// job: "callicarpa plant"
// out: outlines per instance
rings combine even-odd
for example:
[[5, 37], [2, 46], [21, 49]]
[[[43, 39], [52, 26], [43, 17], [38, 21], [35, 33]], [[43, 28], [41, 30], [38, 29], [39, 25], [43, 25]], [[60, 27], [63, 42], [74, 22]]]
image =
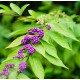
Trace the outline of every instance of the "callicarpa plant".
[[[24, 71], [30, 69], [32, 70], [36, 77], [36, 78], [43, 79], [45, 75], [43, 61], [47, 60], [47, 61], [56, 66], [63, 67], [65, 69], [69, 69], [68, 67], [64, 65], [62, 61], [59, 57], [57, 53], [57, 49], [56, 45], [60, 46], [62, 49], [66, 49], [71, 51], [72, 49], [72, 42], [74, 41], [78, 42], [80, 41], [76, 38], [75, 31], [76, 23], [73, 21], [71, 17], [67, 15], [63, 12], [59, 11], [50, 12], [46, 14], [47, 13], [37, 12], [32, 10], [28, 10], [29, 14], [29, 16], [22, 16], [23, 11], [30, 5], [28, 4], [24, 5], [23, 7], [19, 8], [16, 4], [10, 3], [11, 10], [10, 8], [9, 11], [7, 7], [5, 10], [4, 6], [0, 6], [0, 7], [4, 9], [2, 9], [1, 8], [0, 13], [2, 13], [2, 15], [10, 16], [14, 16], [18, 17], [17, 20], [17, 21], [22, 22], [26, 24], [26, 26], [21, 29], [15, 31], [9, 34], [9, 37], [13, 37], [16, 38], [6, 49], [14, 48], [15, 50], [11, 53], [8, 55], [7, 59], [2, 62], [0, 66], [0, 78], [3, 79], [28, 79], [31, 77], [27, 75], [25, 75]], [[11, 12], [13, 14], [6, 14], [7, 11]]]

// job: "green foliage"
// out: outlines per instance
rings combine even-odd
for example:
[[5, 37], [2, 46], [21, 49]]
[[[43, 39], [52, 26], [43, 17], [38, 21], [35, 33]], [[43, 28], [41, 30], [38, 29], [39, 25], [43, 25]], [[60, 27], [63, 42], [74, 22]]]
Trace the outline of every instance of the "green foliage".
[[29, 4], [24, 5], [21, 9], [15, 4], [14, 3], [10, 3], [10, 7], [11, 7], [13, 11], [20, 15], [22, 15], [23, 12], [26, 8], [27, 6], [28, 8]]
[[10, 48], [15, 47], [21, 44], [21, 40], [22, 40], [24, 36], [21, 36], [16, 39], [7, 47], [5, 48]]
[[44, 77], [44, 71], [41, 61], [40, 62], [39, 58], [31, 56], [30, 57], [29, 61], [32, 69], [34, 73], [39, 79], [43, 79]]
[[[7, 63], [14, 63], [16, 68], [10, 69], [10, 74], [8, 78], [11, 79], [16, 79], [14, 78], [21, 79], [37, 78], [41, 79], [49, 77], [51, 78], [52, 76], [55, 78], [54, 76], [57, 75], [62, 75], [60, 74], [64, 75], [59, 77], [62, 78], [69, 78], [69, 77], [76, 67], [80, 68], [80, 62], [79, 64], [80, 58], [80, 49], [79, 51], [80, 46], [78, 45], [80, 45], [79, 40], [80, 42], [80, 24], [75, 22], [73, 19], [75, 18], [74, 16], [70, 16], [58, 10], [62, 10], [66, 9], [68, 12], [73, 13], [79, 7], [79, 3], [76, 3], [75, 6], [75, 10], [73, 11], [68, 7], [66, 7], [66, 8], [60, 5], [58, 5], [55, 9], [55, 5], [52, 5], [53, 3], [50, 1], [43, 1], [42, 4], [44, 6], [39, 6], [38, 9], [44, 12], [40, 12], [35, 10], [28, 10], [29, 14], [27, 17], [22, 16], [22, 15], [24, 11], [29, 5], [30, 4], [26, 4], [21, 7], [21, 8], [15, 4], [14, 3], [10, 3], [11, 10], [9, 7], [8, 7], [2, 4], [0, 4], [0, 12], [1, 13], [9, 15], [11, 14], [15, 15], [15, 13], [19, 15], [17, 15], [18, 17], [16, 22], [15, 20], [12, 24], [11, 21], [12, 21], [14, 17], [12, 16], [3, 16], [3, 17], [0, 24], [0, 30], [1, 32], [0, 37], [1, 35], [0, 41], [1, 55], [5, 55], [7, 58], [2, 60], [1, 63], [0, 67], [0, 71], [2, 71], [4, 67]], [[33, 55], [29, 56], [29, 63], [28, 62], [27, 65], [29, 64], [27, 70], [25, 70], [26, 73], [23, 72], [23, 74], [17, 74], [17, 70], [19, 69], [19, 63], [26, 60], [28, 57], [27, 51], [25, 52], [24, 53], [24, 59], [13, 59], [13, 56], [16, 56], [18, 52], [18, 50], [24, 45], [21, 45], [21, 41], [25, 35], [26, 34], [27, 34], [29, 29], [34, 28], [34, 27], [41, 28], [44, 30], [44, 36], [37, 45], [33, 45], [36, 51]], [[46, 27], [48, 25], [52, 26], [51, 27], [50, 31], [49, 29], [48, 31]], [[12, 48], [3, 50], [3, 46], [4, 46], [7, 48]], [[0, 78], [2, 79], [6, 78], [5, 76], [1, 76]], [[44, 10], [45, 10], [50, 13], [42, 13], [45, 12]], [[8, 47], [5, 46], [9, 45]], [[34, 72], [35, 75], [33, 75]], [[59, 76], [55, 77], [58, 78], [58, 77]], [[54, 8], [52, 7], [54, 6]], [[6, 25], [6, 29], [5, 27]], [[11, 45], [10, 43], [11, 41]], [[27, 23], [24, 23], [25, 22]], [[9, 54], [6, 54], [7, 53]], [[32, 72], [33, 70], [33, 73]]]
[[23, 74], [19, 74], [17, 77], [17, 79], [29, 79], [29, 77], [28, 76]]

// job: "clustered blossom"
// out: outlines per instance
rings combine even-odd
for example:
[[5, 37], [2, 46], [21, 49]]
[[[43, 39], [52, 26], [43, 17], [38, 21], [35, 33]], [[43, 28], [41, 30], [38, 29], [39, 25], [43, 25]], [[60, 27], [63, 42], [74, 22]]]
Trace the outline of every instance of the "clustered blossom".
[[41, 29], [37, 28], [33, 28], [33, 29], [28, 30], [29, 34], [34, 35], [36, 33], [37, 33], [39, 38], [42, 38], [44, 35], [44, 31]]
[[24, 39], [21, 40], [22, 45], [23, 44], [26, 44], [30, 42], [30, 36], [26, 35], [24, 38]]
[[0, 72], [0, 76], [5, 75], [7, 77], [10, 73], [9, 68], [12, 68], [16, 65], [12, 64], [6, 64], [2, 72]]
[[[44, 35], [44, 31], [42, 29], [38, 28], [33, 28], [28, 30], [29, 35], [27, 33], [21, 41], [21, 44], [24, 44], [23, 48], [21, 48], [18, 52], [18, 56], [14, 56], [13, 58], [20, 58], [18, 59], [24, 58], [23, 52], [24, 50], [28, 50], [28, 54], [31, 55], [35, 52], [35, 51], [34, 47], [29, 43], [32, 42], [32, 44], [37, 44], [39, 42], [39, 38], [42, 38]], [[30, 35], [32, 36], [30, 38], [29, 34]]]
[[37, 44], [39, 41], [39, 40], [38, 36], [32, 36], [31, 39], [33, 44]]
[[17, 72], [22, 73], [22, 71], [26, 69], [26, 62], [21, 62], [19, 65], [19, 71]]

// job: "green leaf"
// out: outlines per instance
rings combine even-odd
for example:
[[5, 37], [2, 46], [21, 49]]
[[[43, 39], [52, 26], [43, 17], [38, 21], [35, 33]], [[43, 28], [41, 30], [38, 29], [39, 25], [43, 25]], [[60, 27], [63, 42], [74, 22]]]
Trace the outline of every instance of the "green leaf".
[[23, 12], [26, 8], [27, 6], [28, 8], [29, 4], [27, 4], [23, 6], [22, 7], [20, 10], [20, 11], [21, 16]]
[[32, 69], [34, 73], [39, 79], [43, 79], [44, 77], [44, 71], [41, 61], [40, 62], [39, 58], [31, 56], [30, 55], [29, 61]]
[[0, 9], [0, 13], [4, 13], [6, 11], [4, 9]]
[[28, 79], [30, 78], [26, 75], [22, 73], [20, 73], [17, 77], [17, 79]]
[[51, 45], [47, 43], [46, 42], [41, 40], [41, 42], [46, 52], [52, 56], [56, 58], [58, 58], [57, 53], [57, 51], [54, 45]]
[[80, 53], [77, 53], [74, 58], [75, 62], [79, 68], [80, 66]]
[[29, 14], [35, 19], [40, 15], [44, 13], [41, 12], [36, 12], [32, 10], [28, 10]]
[[22, 15], [20, 13], [20, 9], [16, 4], [12, 3], [10, 3], [10, 8], [11, 6], [12, 10], [20, 15]]
[[9, 7], [2, 4], [0, 4], [0, 7], [7, 11], [11, 11]]
[[21, 47], [19, 47], [12, 50], [15, 50], [10, 53], [5, 61], [12, 59], [13, 59], [13, 56], [17, 56], [18, 54], [18, 50], [21, 49], [22, 45]]
[[10, 48], [15, 47], [21, 44], [21, 40], [25, 37], [23, 36], [21, 36], [17, 38], [7, 47], [5, 48]]
[[8, 79], [16, 79], [17, 77], [17, 70], [16, 72], [13, 68], [13, 70], [10, 70], [10, 75], [9, 73]]
[[50, 43], [50, 37], [47, 32], [44, 31], [44, 37], [42, 39], [48, 43]]
[[[75, 36], [73, 32], [65, 26], [63, 27], [67, 28], [65, 30], [57, 23], [52, 21], [48, 24], [52, 27], [52, 29], [61, 34], [74, 40], [78, 41], [78, 40]], [[63, 25], [62, 24], [62, 26], [63, 26]]]
[[52, 3], [52, 1], [42, 1], [43, 6], [41, 6], [40, 5], [39, 10], [47, 10], [51, 7]]
[[79, 36], [80, 38], [80, 23], [78, 24], [76, 24], [75, 28], [74, 26], [75, 34], [78, 38]]
[[65, 68], [68, 69], [59, 58], [57, 58], [59, 59], [55, 58], [47, 53], [45, 51], [44, 47], [40, 44], [38, 45], [36, 45], [35, 48], [37, 52], [38, 52], [43, 56], [51, 63], [57, 66], [60, 66]]
[[64, 48], [71, 50], [71, 48], [69, 46], [67, 39], [63, 36], [58, 33], [50, 31], [49, 30], [49, 34], [54, 41]]

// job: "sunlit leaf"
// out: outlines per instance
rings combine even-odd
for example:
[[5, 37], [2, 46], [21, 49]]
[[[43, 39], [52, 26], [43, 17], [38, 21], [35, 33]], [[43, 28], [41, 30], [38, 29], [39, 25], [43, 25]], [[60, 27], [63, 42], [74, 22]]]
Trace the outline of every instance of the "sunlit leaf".
[[30, 56], [29, 61], [32, 69], [34, 73], [39, 79], [43, 79], [44, 77], [44, 71], [41, 61], [36, 57]]
[[44, 57], [51, 63], [54, 65], [63, 67], [68, 69], [59, 58], [57, 58], [59, 59], [55, 58], [47, 53], [45, 51], [44, 47], [41, 45], [36, 45], [35, 48], [37, 52], [38, 52]]
[[30, 78], [26, 75], [22, 73], [20, 73], [17, 77], [17, 79], [28, 79]]
[[63, 36], [55, 32], [50, 32], [52, 31], [48, 32], [51, 34], [49, 34], [54, 41], [63, 47], [68, 49], [71, 50], [71, 48], [69, 46], [67, 39]]
[[10, 3], [10, 8], [11, 6], [12, 10], [20, 15], [22, 15], [20, 13], [20, 9], [16, 4], [12, 3]]
[[[57, 23], [52, 21], [49, 23], [52, 28], [52, 29], [61, 34], [74, 40], [78, 41], [78, 40], [75, 36], [73, 32], [67, 28], [65, 30]], [[62, 25], [62, 26], [66, 27], [63, 25]]]
[[22, 16], [23, 11], [30, 5], [28, 4], [27, 4], [21, 7], [23, 8], [20, 9], [20, 13]]
[[21, 44], [21, 40], [25, 37], [23, 36], [21, 36], [17, 38], [7, 47], [5, 48], [10, 48], [15, 47]]

